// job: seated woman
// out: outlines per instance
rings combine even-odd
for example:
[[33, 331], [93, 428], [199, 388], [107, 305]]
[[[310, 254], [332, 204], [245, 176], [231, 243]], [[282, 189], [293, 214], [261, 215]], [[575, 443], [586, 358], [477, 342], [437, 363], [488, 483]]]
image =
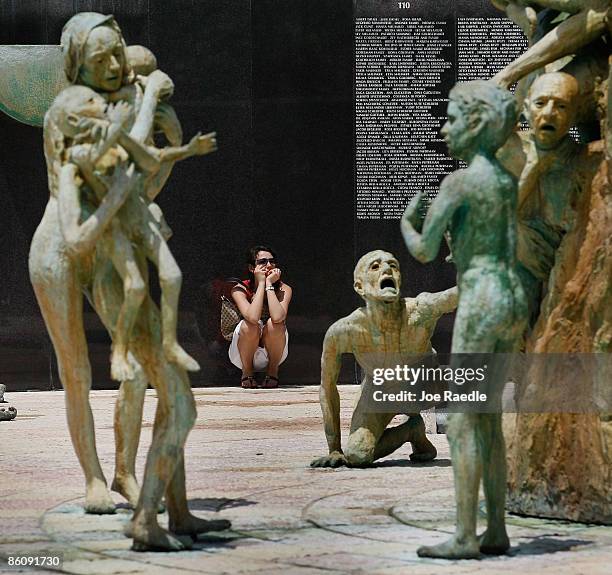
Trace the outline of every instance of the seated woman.
[[269, 247], [259, 245], [250, 249], [247, 254], [247, 260], [249, 271], [249, 279], [237, 284], [231, 291], [231, 295], [243, 318], [235, 328], [229, 351], [229, 357], [233, 364], [242, 370], [241, 384], [242, 388], [257, 388], [258, 384], [254, 377], [254, 371], [266, 371], [266, 375], [261, 387], [266, 388], [278, 388], [278, 366], [286, 359], [288, 352], [288, 335], [285, 325], [288, 308], [292, 295], [292, 288], [281, 281], [281, 271], [276, 265], [275, 255]]

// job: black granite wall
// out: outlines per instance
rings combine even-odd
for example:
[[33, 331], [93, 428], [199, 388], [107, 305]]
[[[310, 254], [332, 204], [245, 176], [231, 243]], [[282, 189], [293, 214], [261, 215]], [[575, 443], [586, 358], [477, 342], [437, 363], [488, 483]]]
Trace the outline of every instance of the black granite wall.
[[[398, 224], [356, 228], [353, 216], [353, 3], [349, 0], [45, 0], [0, 1], [0, 44], [58, 44], [63, 23], [76, 12], [89, 10], [115, 14], [129, 44], [146, 44], [157, 55], [159, 66], [173, 78], [176, 86], [173, 102], [188, 138], [198, 130], [217, 130], [220, 150], [210, 157], [191, 159], [177, 166], [159, 201], [174, 232], [170, 246], [184, 272], [181, 338], [202, 364], [204, 370], [192, 378], [194, 385], [236, 384], [239, 374], [226, 360], [224, 344], [216, 339], [219, 306], [212, 286], [215, 280], [243, 274], [243, 251], [253, 243], [271, 243], [277, 250], [286, 281], [295, 289], [288, 322], [292, 349], [281, 376], [286, 383], [318, 383], [320, 350], [323, 334], [332, 321], [354, 309], [360, 303], [351, 286], [354, 262], [364, 251], [380, 247], [393, 250], [402, 260], [407, 294], [446, 288], [454, 283], [451, 266], [416, 266], [403, 249]], [[30, 240], [43, 212], [48, 194], [42, 147], [42, 131], [0, 115], [0, 237], [0, 379], [14, 389], [58, 386], [53, 354], [28, 280], [27, 255]], [[108, 338], [89, 308], [86, 323], [94, 372], [94, 387], [114, 386], [108, 375]], [[448, 346], [450, 323], [446, 321], [437, 337], [438, 348]], [[342, 380], [352, 381], [352, 362], [346, 362]]]

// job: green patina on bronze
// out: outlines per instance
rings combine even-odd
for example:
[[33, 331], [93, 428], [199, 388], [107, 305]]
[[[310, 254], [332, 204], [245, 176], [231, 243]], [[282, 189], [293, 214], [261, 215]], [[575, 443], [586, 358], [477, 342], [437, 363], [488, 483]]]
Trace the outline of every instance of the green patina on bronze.
[[[32, 240], [28, 262], [31, 281], [56, 354], [62, 383], [66, 393], [67, 418], [73, 444], [86, 479], [85, 511], [96, 514], [110, 514], [116, 511], [96, 451], [93, 419], [87, 392], [91, 386], [91, 372], [83, 322], [83, 293], [87, 293], [96, 311], [116, 344], [118, 330], [127, 326], [120, 314], [133, 313], [136, 319], [128, 328], [130, 374], [120, 364], [116, 375], [123, 378], [116, 411], [117, 465], [112, 488], [125, 496], [136, 509], [126, 533], [134, 539], [133, 550], [179, 550], [191, 545], [198, 533], [229, 528], [229, 520], [206, 521], [191, 514], [187, 505], [183, 445], [197, 414], [185, 366], [176, 356], [168, 358], [176, 349], [164, 349], [163, 325], [168, 326], [167, 316], [149, 298], [144, 245], [130, 245], [128, 255], [117, 232], [119, 212], [125, 208], [129, 195], [143, 193], [140, 214], [146, 216], [149, 230], [162, 211], [149, 212], [144, 198], [153, 199], [162, 189], [176, 160], [193, 152], [213, 151], [217, 146], [213, 134], [197, 137], [186, 147], [155, 149], [152, 135], [156, 130], [164, 133], [169, 142], [181, 143], [181, 125], [166, 101], [173, 94], [174, 84], [162, 70], [151, 70], [145, 81], [132, 75], [121, 30], [113, 17], [95, 13], [75, 14], [64, 27], [61, 40], [65, 76], [73, 83], [59, 94], [44, 118], [43, 139], [50, 195], [44, 214]], [[158, 391], [159, 404], [141, 492], [133, 468], [140, 432], [143, 399], [148, 382]], [[158, 524], [157, 514], [165, 492], [169, 515], [168, 532]], [[140, 279], [139, 305], [125, 297], [125, 287], [134, 287], [136, 272]], [[144, 53], [139, 64], [140, 71], [149, 71], [155, 61]], [[131, 266], [138, 268], [125, 283], [116, 270]], [[125, 209], [127, 228], [133, 230], [139, 216]], [[140, 160], [154, 169], [149, 178], [140, 172]], [[25, 66], [32, 66], [35, 57], [30, 53]], [[34, 116], [31, 106], [23, 116]], [[162, 227], [153, 231], [159, 240]], [[104, 248], [105, 233], [110, 242]]]
[[[416, 259], [426, 263], [436, 257], [444, 233], [449, 231], [453, 259], [457, 267], [459, 301], [453, 334], [452, 353], [512, 352], [517, 349], [526, 326], [527, 308], [525, 297], [516, 268], [518, 180], [496, 159], [496, 153], [513, 131], [517, 120], [517, 106], [512, 94], [490, 82], [475, 81], [456, 85], [450, 93], [447, 122], [441, 130], [452, 156], [465, 161], [469, 166], [447, 176], [431, 205], [420, 234], [419, 195], [409, 204], [402, 219], [402, 233], [408, 249]], [[459, 559], [480, 557], [480, 553], [503, 554], [509, 547], [504, 518], [506, 479], [505, 449], [500, 414], [476, 414], [459, 413], [450, 415], [447, 431], [453, 466], [457, 512], [456, 534], [448, 542], [418, 549], [419, 556]], [[475, 533], [480, 476], [483, 480], [487, 509], [487, 530], [478, 538]], [[505, 373], [497, 371], [489, 374], [489, 379], [504, 382]]]
[[11, 46], [0, 46], [0, 110], [18, 121], [37, 127], [42, 127], [44, 115], [57, 94], [68, 85], [63, 68], [63, 59], [60, 45], [13, 45]]

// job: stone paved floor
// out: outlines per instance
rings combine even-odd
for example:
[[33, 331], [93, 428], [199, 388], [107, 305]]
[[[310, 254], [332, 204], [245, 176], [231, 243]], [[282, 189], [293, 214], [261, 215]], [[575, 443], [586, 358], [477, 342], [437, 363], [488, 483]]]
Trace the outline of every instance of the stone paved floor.
[[[311, 459], [326, 452], [316, 386], [273, 390], [242, 390], [235, 388], [194, 389], [199, 411], [197, 423], [188, 440], [186, 452], [189, 504], [199, 516], [231, 518], [234, 530], [201, 538], [191, 551], [169, 554], [130, 552], [130, 542], [121, 532], [131, 513], [121, 505], [114, 516], [87, 516], [82, 511], [83, 480], [66, 427], [62, 392], [7, 393], [7, 399], [20, 411], [17, 420], [0, 423], [0, 557], [20, 553], [63, 553], [63, 572], [76, 574], [169, 573], [243, 574], [247, 575], [424, 574], [494, 573], [499, 574], [610, 574], [612, 562], [612, 528], [508, 516], [512, 548], [508, 557], [459, 562], [418, 559], [416, 547], [442, 541], [452, 533], [454, 510], [451, 467], [445, 435], [431, 436], [439, 451], [439, 459], [428, 464], [411, 464], [408, 445], [371, 469], [314, 470], [307, 467]], [[116, 392], [100, 391], [91, 393], [100, 459], [109, 479], [113, 468], [112, 411]], [[154, 392], [149, 392], [145, 407], [143, 445], [149, 444], [155, 405]], [[346, 430], [355, 386], [341, 387], [343, 426]], [[141, 473], [146, 452], [143, 448], [137, 463]]]

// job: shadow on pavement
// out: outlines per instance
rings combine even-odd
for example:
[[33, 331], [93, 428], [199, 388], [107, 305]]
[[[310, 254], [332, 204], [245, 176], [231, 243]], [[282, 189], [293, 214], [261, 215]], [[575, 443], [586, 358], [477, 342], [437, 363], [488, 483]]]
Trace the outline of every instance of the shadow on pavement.
[[246, 506], [255, 505], [258, 503], [241, 498], [236, 499], [220, 498], [195, 498], [188, 501], [188, 505], [191, 510], [213, 511], [218, 512], [224, 509]]
[[523, 543], [511, 548], [508, 554], [512, 556], [525, 555], [537, 555], [550, 554], [570, 550], [575, 547], [579, 547], [593, 545], [593, 541], [574, 539], [567, 539], [559, 540], [546, 535], [540, 535], [532, 538], [529, 542]]
[[415, 462], [408, 459], [399, 459], [395, 460], [387, 460], [375, 463], [370, 467], [451, 467], [451, 459], [437, 459], [426, 462]]

